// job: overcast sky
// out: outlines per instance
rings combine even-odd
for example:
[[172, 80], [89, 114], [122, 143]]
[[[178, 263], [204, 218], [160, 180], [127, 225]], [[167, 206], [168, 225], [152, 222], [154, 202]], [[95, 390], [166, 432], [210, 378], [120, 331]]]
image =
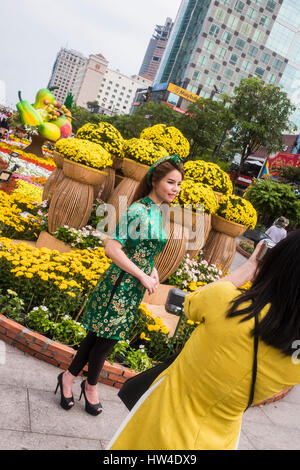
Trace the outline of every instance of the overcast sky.
[[102, 53], [109, 62], [109, 68], [118, 69], [123, 73], [130, 75], [138, 73], [150, 39], [156, 24], [164, 24], [167, 17], [175, 19], [181, 0], [52, 0], [48, 2], [40, 0], [17, 0], [13, 2], [6, 0], [0, 0], [1, 34], [1, 44], [0, 79], [6, 83], [6, 97], [9, 104], [15, 104], [18, 100], [17, 91], [22, 90], [22, 98], [33, 103], [37, 89], [47, 86], [55, 59], [60, 47], [65, 47], [77, 50], [87, 56], [92, 53]]

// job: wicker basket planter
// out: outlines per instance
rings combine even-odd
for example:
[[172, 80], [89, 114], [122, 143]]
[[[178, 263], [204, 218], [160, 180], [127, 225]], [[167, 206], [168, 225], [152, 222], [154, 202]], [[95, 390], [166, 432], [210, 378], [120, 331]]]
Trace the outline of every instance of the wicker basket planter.
[[245, 226], [232, 222], [230, 222], [216, 215], [212, 215], [212, 228], [204, 248], [204, 257], [207, 262], [211, 264], [214, 264], [225, 272], [229, 269], [233, 261], [236, 251], [236, 237], [241, 236], [246, 230]]
[[50, 201], [54, 192], [60, 183], [64, 178], [65, 176], [63, 172], [63, 165], [64, 159], [63, 155], [55, 151], [53, 153], [53, 159], [56, 165], [56, 167], [52, 172], [50, 176], [47, 180], [44, 186], [43, 195], [43, 200], [47, 200]]
[[[120, 219], [127, 209], [131, 204], [136, 190], [142, 178], [146, 175], [149, 170], [149, 166], [140, 164], [132, 160], [125, 158], [123, 161], [122, 170], [124, 177], [120, 182], [115, 188], [111, 194], [107, 202], [115, 207], [116, 215], [115, 223], [118, 224]], [[121, 203], [120, 197], [124, 202], [124, 197], [126, 200], [126, 204]], [[111, 223], [109, 225], [114, 229]]]
[[107, 176], [107, 172], [94, 169], [65, 159], [63, 166], [63, 170], [65, 177], [56, 189], [51, 199], [48, 216], [48, 229], [50, 233], [55, 231], [57, 227], [65, 225], [79, 229], [86, 225], [91, 214], [93, 201], [95, 196], [95, 186], [103, 184]]
[[171, 218], [173, 218], [175, 223], [182, 225], [187, 229], [188, 234], [188, 238], [186, 247], [186, 251], [190, 256], [192, 258], [197, 255], [204, 245], [205, 239], [205, 231], [208, 231], [205, 228], [205, 223], [211, 219], [205, 218], [204, 213], [198, 212], [197, 213], [188, 209], [176, 206], [171, 207]]

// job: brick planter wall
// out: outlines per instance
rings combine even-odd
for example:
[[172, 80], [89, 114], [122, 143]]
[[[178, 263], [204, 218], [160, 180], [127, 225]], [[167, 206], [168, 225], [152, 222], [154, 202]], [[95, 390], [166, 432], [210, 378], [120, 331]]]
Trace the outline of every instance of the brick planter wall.
[[[54, 341], [19, 324], [1, 314], [0, 315], [0, 340], [12, 345], [20, 350], [48, 363], [65, 370], [68, 368], [76, 352], [73, 348]], [[106, 360], [99, 379], [100, 382], [120, 389], [125, 381], [129, 378], [134, 377], [137, 373], [119, 364], [111, 364]], [[286, 396], [293, 387], [291, 387], [260, 403], [251, 406], [262, 406], [279, 400]], [[87, 366], [82, 370], [87, 373]]]
[[[73, 348], [54, 341], [19, 324], [1, 314], [0, 315], [0, 340], [12, 345], [20, 350], [48, 363], [65, 370], [68, 368], [76, 352]], [[126, 380], [138, 374], [118, 364], [111, 364], [106, 360], [98, 382], [100, 382], [120, 389]], [[84, 367], [83, 372], [87, 372], [87, 367]]]

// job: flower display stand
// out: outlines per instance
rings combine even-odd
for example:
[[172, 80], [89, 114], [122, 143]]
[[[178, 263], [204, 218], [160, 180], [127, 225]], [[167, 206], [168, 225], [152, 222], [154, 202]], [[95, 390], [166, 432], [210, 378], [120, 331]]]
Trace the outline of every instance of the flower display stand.
[[43, 200], [47, 200], [50, 201], [54, 192], [60, 183], [64, 178], [65, 177], [63, 171], [63, 163], [64, 159], [63, 155], [55, 151], [53, 153], [53, 159], [56, 165], [56, 167], [53, 171], [50, 176], [46, 181], [43, 192]]
[[212, 215], [212, 228], [204, 248], [204, 259], [210, 264], [214, 264], [224, 272], [226, 272], [230, 267], [233, 261], [236, 251], [236, 238], [242, 235], [246, 230], [245, 226], [232, 222], [227, 221], [223, 218], [216, 215]]
[[[140, 164], [130, 159], [124, 158], [122, 165], [122, 170], [124, 177], [115, 188], [108, 200], [107, 203], [113, 205], [116, 211], [116, 217], [115, 222], [117, 226], [120, 219], [127, 209], [131, 204], [136, 190], [142, 178], [146, 175], [149, 170], [149, 166]], [[123, 208], [120, 201], [120, 196], [123, 201], [126, 197], [126, 203]], [[109, 226], [114, 230], [113, 224], [109, 218]]]
[[42, 147], [49, 139], [44, 138], [40, 135], [32, 135], [31, 137], [32, 141], [30, 145], [23, 149], [23, 152], [27, 153], [31, 153], [37, 156], [37, 157], [44, 158], [44, 153], [43, 155]]
[[91, 214], [95, 191], [95, 186], [100, 185], [104, 182], [107, 176], [107, 172], [98, 170], [64, 159], [63, 168], [63, 172], [65, 177], [56, 189], [51, 199], [48, 215], [48, 229], [50, 233], [55, 231], [57, 227], [67, 225], [79, 229], [86, 225]]
[[182, 224], [181, 217], [179, 221], [180, 209], [176, 214], [172, 210], [165, 219], [164, 228], [167, 235], [167, 241], [164, 249], [157, 258], [155, 264], [156, 269], [157, 269], [160, 281], [163, 282], [175, 272], [186, 254], [189, 236], [189, 229]]
[[60, 252], [61, 253], [65, 253], [73, 250], [72, 249], [71, 246], [66, 244], [63, 242], [59, 240], [47, 232], [43, 231], [42, 231], [39, 236], [36, 242], [36, 248], [47, 248], [51, 250], [56, 250]]

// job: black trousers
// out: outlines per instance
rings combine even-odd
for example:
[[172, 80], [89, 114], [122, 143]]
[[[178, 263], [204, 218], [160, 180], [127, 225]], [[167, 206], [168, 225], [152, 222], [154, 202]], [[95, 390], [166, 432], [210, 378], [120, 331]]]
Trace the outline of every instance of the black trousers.
[[82, 342], [68, 370], [72, 375], [77, 376], [88, 362], [88, 375], [87, 380], [90, 385], [96, 385], [101, 371], [104, 365], [105, 359], [110, 353], [115, 345], [118, 341], [113, 339], [98, 337], [96, 333], [92, 332], [89, 332]]

